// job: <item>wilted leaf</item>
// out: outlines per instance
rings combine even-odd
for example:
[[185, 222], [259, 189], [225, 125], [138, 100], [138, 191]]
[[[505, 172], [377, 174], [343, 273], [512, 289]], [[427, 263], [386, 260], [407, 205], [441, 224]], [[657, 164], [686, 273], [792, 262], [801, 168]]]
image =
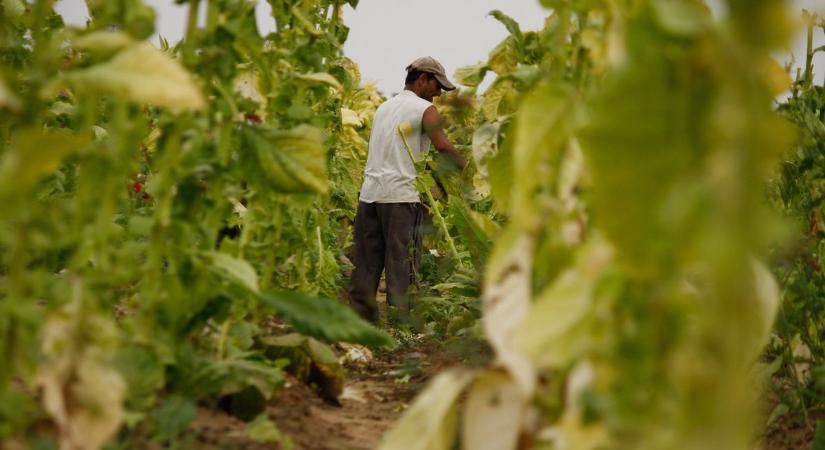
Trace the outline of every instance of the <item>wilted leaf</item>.
[[533, 363], [520, 352], [515, 343], [515, 336], [530, 312], [531, 298], [531, 279], [535, 239], [527, 233], [523, 233], [517, 226], [512, 225], [498, 241], [489, 260], [485, 277], [487, 285], [483, 295], [483, 314], [482, 323], [487, 337], [496, 354], [497, 361], [508, 370], [519, 386], [523, 395], [527, 397], [532, 395], [535, 385], [535, 373]]
[[347, 108], [342, 108], [341, 112], [342, 118], [342, 125], [346, 127], [359, 127], [363, 126], [363, 123], [357, 112]]
[[234, 257], [225, 253], [217, 252], [207, 252], [206, 255], [211, 261], [210, 269], [228, 280], [241, 286], [247, 289], [253, 293], [259, 293], [259, 278], [257, 273], [250, 263], [242, 259]]
[[513, 81], [509, 79], [498, 77], [493, 83], [485, 92], [482, 100], [481, 109], [484, 119], [489, 122], [495, 122], [499, 117], [500, 113], [500, 109], [505, 98], [509, 94], [513, 88]]
[[491, 371], [479, 375], [471, 386], [463, 409], [462, 446], [463, 450], [512, 450], [516, 449], [527, 403], [518, 387], [506, 373]]
[[290, 362], [286, 369], [303, 383], [314, 386], [323, 399], [334, 404], [338, 404], [338, 398], [343, 392], [345, 377], [345, 372], [332, 348], [325, 344], [313, 338], [295, 333], [286, 335], [267, 337], [260, 339], [268, 359], [287, 358]]
[[473, 374], [468, 372], [450, 371], [438, 375], [422, 393], [417, 397], [415, 401], [391, 430], [385, 434], [378, 450], [451, 450], [455, 441], [456, 427], [456, 400], [465, 387], [473, 378]]
[[538, 295], [531, 309], [529, 316], [518, 331], [515, 340], [519, 350], [530, 357], [538, 366], [554, 368], [564, 368], [587, 349], [599, 343], [591, 324], [594, 317], [594, 291], [603, 272], [612, 260], [612, 250], [603, 242], [598, 240], [581, 249], [576, 265], [559, 275], [555, 281]]
[[192, 109], [197, 110], [205, 107], [206, 103], [201, 92], [188, 73], [178, 62], [148, 43], [139, 43], [123, 49], [110, 59], [102, 63], [86, 68], [67, 72], [64, 77], [54, 82], [44, 91], [49, 96], [64, 85], [68, 85], [81, 94], [93, 94], [110, 95], [119, 99], [141, 104], [149, 104], [174, 110]]
[[372, 326], [359, 317], [351, 308], [334, 300], [295, 293], [265, 293], [260, 296], [261, 302], [274, 309], [291, 325], [300, 333], [311, 336], [331, 342], [337, 342], [342, 341], [376, 347], [390, 347], [395, 345], [393, 339], [382, 331]]
[[[77, 315], [84, 313], [77, 308], [78, 302], [68, 304], [65, 310], [50, 317], [42, 329], [42, 358], [38, 369], [37, 384], [42, 391], [42, 405], [58, 428], [61, 448], [67, 450], [99, 450], [120, 428], [124, 415], [123, 408], [126, 386], [119, 373], [102, 362], [102, 356], [114, 338], [114, 327], [108, 318], [86, 314], [83, 321], [77, 320]], [[78, 345], [79, 326], [84, 326], [83, 332], [94, 337], [95, 342], [88, 342]]]
[[500, 125], [497, 121], [493, 123], [486, 123], [478, 127], [473, 134], [472, 143], [473, 157], [479, 174], [486, 179], [488, 175], [487, 161], [498, 152], [498, 144]]

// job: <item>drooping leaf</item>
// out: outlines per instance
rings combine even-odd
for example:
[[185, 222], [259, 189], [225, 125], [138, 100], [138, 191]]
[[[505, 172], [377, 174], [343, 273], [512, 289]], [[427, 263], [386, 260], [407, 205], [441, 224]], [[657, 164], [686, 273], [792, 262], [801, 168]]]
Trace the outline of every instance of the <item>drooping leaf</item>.
[[518, 65], [517, 48], [517, 40], [512, 37], [508, 37], [495, 48], [491, 51], [487, 65], [490, 69], [499, 75], [506, 75], [515, 71]]
[[105, 62], [87, 68], [70, 71], [47, 87], [44, 93], [50, 96], [66, 84], [80, 94], [94, 94], [107, 95], [126, 101], [141, 104], [149, 104], [174, 110], [198, 110], [206, 107], [206, 102], [200, 90], [186, 70], [175, 60], [148, 43], [139, 43], [124, 48], [113, 57]]
[[535, 239], [522, 231], [518, 225], [511, 225], [498, 240], [489, 261], [485, 276], [487, 285], [483, 294], [483, 312], [482, 323], [486, 335], [495, 352], [499, 363], [505, 367], [519, 386], [523, 395], [527, 397], [531, 396], [535, 387], [535, 369], [532, 361], [517, 348], [515, 340], [516, 334], [530, 313], [531, 297], [532, 292], [531, 281], [532, 256], [534, 252]]
[[462, 440], [462, 450], [515, 450], [517, 446], [527, 404], [518, 387], [506, 373], [489, 371], [479, 375], [470, 387], [463, 409]]
[[300, 333], [330, 342], [349, 342], [374, 347], [390, 347], [395, 345], [394, 340], [384, 332], [372, 326], [359, 317], [351, 308], [334, 300], [295, 293], [270, 293], [262, 293], [259, 298], [262, 303], [274, 309], [291, 325]]
[[477, 87], [483, 80], [489, 68], [487, 64], [483, 62], [476, 63], [478, 64], [458, 68], [453, 76], [459, 84], [469, 87]]
[[297, 334], [288, 334], [261, 338], [260, 342], [267, 356], [272, 359], [285, 358], [290, 361], [286, 369], [300, 381], [315, 387], [321, 397], [330, 403], [338, 404], [338, 398], [343, 392], [345, 377], [345, 372], [332, 348], [314, 338]]
[[378, 450], [449, 450], [453, 448], [456, 431], [456, 402], [459, 396], [466, 386], [473, 378], [473, 372], [450, 371], [438, 375], [422, 393], [418, 396], [413, 404], [391, 430], [385, 434]]
[[306, 74], [295, 74], [295, 78], [309, 84], [317, 84], [326, 85], [338, 91], [343, 90], [343, 86], [340, 83], [335, 77], [328, 73], [310, 73]]
[[578, 357], [602, 342], [597, 333], [595, 308], [595, 290], [604, 271], [612, 260], [612, 250], [605, 242], [596, 241], [583, 248], [580, 252], [575, 266], [559, 275], [555, 281], [537, 296], [529, 316], [517, 332], [515, 342], [520, 351], [527, 355], [540, 367], [564, 369]]

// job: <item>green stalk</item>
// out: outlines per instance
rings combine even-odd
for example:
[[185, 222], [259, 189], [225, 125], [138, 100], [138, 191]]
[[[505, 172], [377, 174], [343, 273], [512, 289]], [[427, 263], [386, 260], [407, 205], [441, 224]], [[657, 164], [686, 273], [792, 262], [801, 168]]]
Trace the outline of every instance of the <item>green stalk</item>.
[[[458, 252], [455, 243], [450, 234], [445, 220], [440, 211], [438, 204], [431, 194], [430, 190], [423, 185], [417, 177], [417, 182], [419, 191], [423, 192], [427, 200], [430, 205], [437, 222], [446, 239], [448, 247], [453, 258], [458, 262], [459, 268], [464, 269], [465, 265]], [[405, 148], [414, 166], [417, 162], [412, 152], [405, 135], [400, 126], [398, 131], [405, 146]]]
[[187, 22], [187, 29], [185, 38], [186, 42], [191, 43], [194, 41], [194, 38], [197, 31], [197, 19], [200, 2], [200, 0], [189, 0], [189, 8]]
[[806, 62], [804, 84], [806, 87], [810, 87], [812, 83], [813, 73], [812, 71], [813, 67], [813, 57], [815, 52], [813, 49], [813, 36], [814, 22], [813, 17], [808, 17], [807, 30]]
[[229, 328], [231, 320], [227, 320], [221, 326], [218, 344], [216, 358], [219, 361], [223, 360], [225, 355], [225, 350], [228, 337]]

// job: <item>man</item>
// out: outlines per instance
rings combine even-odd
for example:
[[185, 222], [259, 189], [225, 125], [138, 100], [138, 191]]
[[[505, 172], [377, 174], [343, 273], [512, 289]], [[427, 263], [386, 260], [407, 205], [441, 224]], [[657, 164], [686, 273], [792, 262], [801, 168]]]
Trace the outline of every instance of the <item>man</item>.
[[440, 152], [448, 156], [460, 167], [465, 167], [465, 161], [448, 140], [442, 128], [440, 115], [432, 102], [433, 98], [441, 95], [442, 90], [450, 91], [456, 88], [449, 80], [442, 65], [432, 57], [423, 57], [412, 62], [406, 69], [407, 73], [405, 89], [399, 94], [382, 104], [376, 111], [369, 143], [368, 158], [355, 221], [354, 252], [355, 269], [352, 275], [350, 290], [350, 304], [362, 317], [374, 323], [378, 320], [376, 294], [382, 271], [386, 271], [387, 301], [402, 322], [407, 318], [410, 308], [408, 290], [411, 284], [415, 284], [420, 260], [422, 209], [415, 183], [417, 172], [398, 130], [404, 124], [407, 141], [416, 160], [429, 150], [430, 143]]

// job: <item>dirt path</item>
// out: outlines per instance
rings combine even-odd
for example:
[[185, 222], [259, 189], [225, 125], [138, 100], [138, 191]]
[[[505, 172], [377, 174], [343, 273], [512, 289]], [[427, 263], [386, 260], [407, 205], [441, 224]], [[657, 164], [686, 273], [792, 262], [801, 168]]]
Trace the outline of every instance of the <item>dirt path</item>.
[[383, 433], [389, 429], [426, 381], [427, 376], [421, 369], [423, 361], [415, 353], [407, 351], [400, 353], [386, 353], [377, 355], [370, 364], [360, 367], [348, 366], [347, 380], [340, 400], [341, 406], [335, 406], [324, 402], [307, 387], [298, 383], [292, 383], [268, 410], [270, 417], [278, 426], [281, 431], [292, 439], [297, 449], [330, 450], [376, 449]]
[[[446, 344], [434, 338], [419, 337], [395, 350], [376, 353], [368, 362], [361, 364], [346, 364], [346, 382], [339, 406], [326, 403], [309, 387], [291, 378], [285, 388], [266, 409], [267, 416], [294, 445], [294, 450], [371, 450], [377, 448], [382, 436], [395, 422], [429, 380], [438, 373], [451, 367], [484, 364], [489, 351], [478, 343], [455, 342]], [[247, 424], [219, 410], [202, 408], [191, 428], [190, 445], [201, 450], [276, 450], [284, 448], [278, 444], [254, 442], [245, 431]]]

